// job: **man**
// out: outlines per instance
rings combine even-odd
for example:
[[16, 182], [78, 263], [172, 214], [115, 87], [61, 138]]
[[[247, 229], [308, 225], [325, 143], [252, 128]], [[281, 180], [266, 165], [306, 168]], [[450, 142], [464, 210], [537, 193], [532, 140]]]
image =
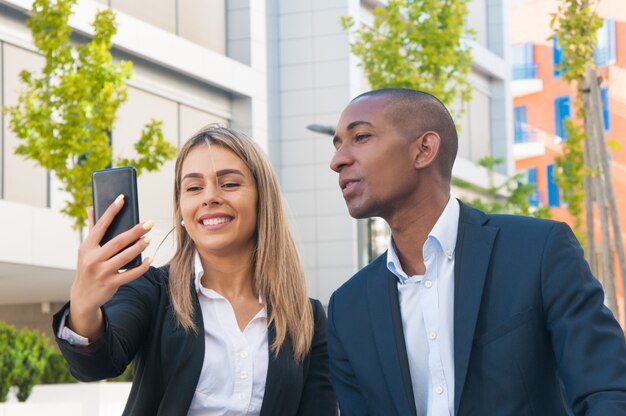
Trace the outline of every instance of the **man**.
[[333, 294], [329, 306], [328, 337], [331, 377], [343, 416], [356, 415], [483, 415], [626, 415], [626, 349], [623, 333], [609, 310], [603, 306], [603, 291], [584, 260], [582, 250], [567, 224], [518, 216], [484, 214], [450, 197], [451, 172], [458, 146], [455, 125], [445, 106], [430, 94], [404, 89], [384, 89], [366, 93], [354, 99], [342, 113], [334, 137], [335, 154], [330, 167], [339, 174], [339, 183], [351, 216], [358, 218], [380, 216], [389, 224], [392, 237], [389, 250], [350, 279]]

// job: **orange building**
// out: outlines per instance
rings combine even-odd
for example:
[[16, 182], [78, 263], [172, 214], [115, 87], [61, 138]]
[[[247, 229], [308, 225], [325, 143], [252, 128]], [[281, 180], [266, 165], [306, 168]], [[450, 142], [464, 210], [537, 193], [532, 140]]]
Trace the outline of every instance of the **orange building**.
[[[516, 169], [520, 172], [524, 172], [529, 182], [535, 185], [536, 192], [531, 199], [532, 204], [551, 207], [554, 218], [572, 223], [561, 198], [559, 190], [553, 179], [554, 158], [561, 153], [562, 142], [567, 140], [562, 121], [574, 114], [573, 103], [576, 97], [576, 87], [563, 81], [557, 68], [562, 55], [558, 42], [551, 39], [550, 14], [555, 12], [560, 1], [554, 0], [513, 0], [510, 12], [510, 54], [512, 66], [512, 94], [514, 98], [514, 153]], [[606, 140], [620, 143], [621, 150], [609, 149], [613, 180], [623, 232], [626, 228], [626, 8], [623, 0], [601, 0], [597, 10], [604, 23], [598, 34], [594, 60], [602, 77], [601, 92]], [[620, 319], [624, 324], [624, 304], [622, 285], [616, 262], [616, 290]], [[595, 220], [595, 231], [596, 241], [600, 238], [600, 223]], [[622, 240], [626, 240], [626, 233], [622, 233]]]

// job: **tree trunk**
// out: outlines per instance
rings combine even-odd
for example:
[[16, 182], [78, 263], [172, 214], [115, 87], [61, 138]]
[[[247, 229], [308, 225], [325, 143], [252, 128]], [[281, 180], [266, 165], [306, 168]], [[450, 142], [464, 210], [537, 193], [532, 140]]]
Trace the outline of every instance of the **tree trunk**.
[[[586, 171], [584, 178], [584, 198], [586, 221], [585, 220], [586, 230], [586, 247], [585, 254], [588, 262], [593, 273], [597, 275], [598, 269], [596, 258], [595, 235], [593, 204], [593, 200], [592, 177], [590, 173]], [[584, 166], [588, 168], [591, 164], [590, 158], [589, 141], [585, 139], [584, 146]]]
[[593, 177], [592, 181], [595, 199], [598, 206], [602, 237], [601, 242], [601, 265], [598, 270], [602, 270], [600, 279], [603, 283], [606, 304], [616, 316], [618, 311], [615, 293], [615, 282], [609, 222], [608, 208], [606, 204], [606, 194], [605, 183], [603, 179], [601, 159], [597, 134], [598, 130], [597, 125], [600, 121], [593, 115], [597, 113], [594, 108], [595, 100], [594, 102], [591, 92], [591, 83], [596, 82], [594, 78], [585, 77], [581, 90], [583, 94], [583, 103], [585, 111], [585, 129], [587, 136], [587, 141], [589, 146], [590, 166]]
[[589, 66], [587, 70], [587, 82], [589, 83], [591, 99], [595, 111], [591, 116], [596, 119], [595, 128], [596, 128], [597, 148], [599, 156], [602, 178], [605, 184], [606, 194], [608, 206], [611, 217], [611, 223], [613, 227], [613, 234], [614, 242], [617, 253], [622, 286], [622, 298], [625, 296], [623, 291], [626, 286], [626, 259], [622, 235], [621, 225], [612, 178], [611, 166], [609, 164], [608, 152], [604, 133], [603, 118], [601, 108], [602, 108], [599, 88], [596, 71]]

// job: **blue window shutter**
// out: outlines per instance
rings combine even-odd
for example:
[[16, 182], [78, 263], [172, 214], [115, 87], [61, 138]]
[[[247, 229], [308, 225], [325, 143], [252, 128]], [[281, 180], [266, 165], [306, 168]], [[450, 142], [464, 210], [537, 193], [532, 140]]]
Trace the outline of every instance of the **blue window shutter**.
[[566, 138], [566, 132], [564, 124], [564, 120], [570, 117], [570, 100], [569, 96], [562, 96], [555, 98], [554, 102], [555, 114], [555, 135], [560, 137], [565, 140]]
[[547, 166], [548, 203], [550, 207], [557, 207], [560, 205], [559, 190], [557, 185], [554, 179], [554, 170], [555, 164], [551, 164]]
[[558, 41], [556, 35], [553, 39], [553, 54], [554, 76], [558, 77], [562, 74], [563, 70], [556, 67], [562, 63], [562, 48]]
[[514, 143], [523, 143], [528, 141], [527, 126], [527, 106], [525, 105], [514, 107]]
[[535, 207], [539, 205], [539, 199], [537, 189], [537, 169], [534, 167], [532, 167], [527, 169], [527, 178], [528, 184], [532, 186], [533, 190], [531, 194], [528, 198], [528, 201], [530, 205]]
[[604, 125], [604, 130], [609, 132], [610, 128], [610, 112], [609, 101], [608, 88], [603, 86], [600, 90], [601, 102], [602, 106], [602, 110]]

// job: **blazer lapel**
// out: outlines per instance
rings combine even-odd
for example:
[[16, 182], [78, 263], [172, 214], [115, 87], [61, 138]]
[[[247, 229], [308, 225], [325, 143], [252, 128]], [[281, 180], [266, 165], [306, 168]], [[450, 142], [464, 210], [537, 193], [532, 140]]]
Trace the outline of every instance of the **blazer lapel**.
[[455, 415], [458, 411], [461, 397], [466, 379], [477, 319], [480, 307], [485, 280], [495, 239], [498, 232], [497, 228], [482, 225], [488, 220], [485, 214], [460, 203], [461, 209], [455, 255], [454, 322], [454, 355], [455, 377]]
[[375, 269], [368, 280], [368, 296], [373, 334], [387, 384], [399, 415], [417, 415], [415, 407], [405, 342], [404, 338], [395, 276], [387, 269], [384, 254], [380, 260], [378, 269]]
[[[281, 383], [280, 375], [285, 373], [281, 369], [281, 360], [285, 358], [286, 351], [291, 351], [289, 338], [288, 336], [277, 358], [270, 349], [276, 337], [276, 331], [273, 323], [268, 326], [268, 353], [269, 355], [268, 368], [264, 393], [260, 416], [271, 416], [275, 414], [277, 409], [280, 409], [281, 391], [282, 381]], [[268, 318], [270, 313], [270, 308], [268, 305]]]

